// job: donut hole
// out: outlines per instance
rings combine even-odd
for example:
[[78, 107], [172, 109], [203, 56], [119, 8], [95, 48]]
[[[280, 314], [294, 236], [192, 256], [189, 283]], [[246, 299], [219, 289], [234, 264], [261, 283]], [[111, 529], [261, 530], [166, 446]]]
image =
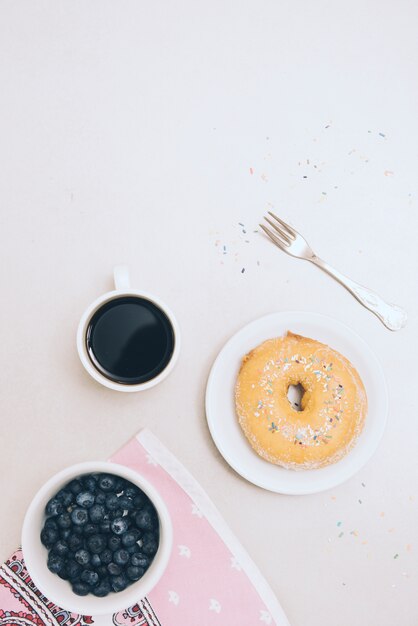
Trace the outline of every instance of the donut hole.
[[296, 385], [289, 385], [287, 392], [287, 397], [289, 402], [294, 410], [298, 411], [302, 411], [302, 398], [305, 392], [303, 385], [299, 383]]

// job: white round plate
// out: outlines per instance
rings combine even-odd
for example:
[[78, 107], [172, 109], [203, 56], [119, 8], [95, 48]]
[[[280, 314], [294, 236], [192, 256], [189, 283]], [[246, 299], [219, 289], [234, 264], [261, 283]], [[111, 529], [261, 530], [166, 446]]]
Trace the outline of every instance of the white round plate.
[[[365, 465], [375, 451], [385, 429], [388, 407], [388, 397], [384, 374], [379, 362], [364, 340], [343, 324], [333, 319], [319, 314], [304, 312], [279, 312], [262, 317], [245, 326], [232, 337], [221, 350], [212, 367], [206, 388], [206, 411], [209, 428], [215, 444], [224, 458], [233, 469], [247, 480], [265, 489], [279, 493], [296, 495], [316, 493], [343, 483]], [[315, 339], [328, 345], [348, 358], [360, 374], [366, 389], [368, 400], [368, 413], [363, 430], [354, 448], [339, 462], [320, 469], [299, 471], [288, 470], [265, 461], [254, 452], [244, 435], [236, 418], [234, 400], [234, 388], [242, 357], [264, 340], [283, 335], [288, 330], [294, 333]]]

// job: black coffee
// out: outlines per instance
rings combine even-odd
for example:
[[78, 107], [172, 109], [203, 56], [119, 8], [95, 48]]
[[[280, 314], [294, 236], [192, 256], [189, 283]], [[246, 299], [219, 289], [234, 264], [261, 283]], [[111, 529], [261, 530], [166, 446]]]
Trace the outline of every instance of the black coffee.
[[128, 385], [143, 383], [154, 378], [163, 371], [168, 364], [174, 351], [175, 340], [172, 326], [166, 314], [157, 306], [144, 298], [132, 296], [114, 299], [102, 306], [92, 317], [88, 326], [86, 336], [87, 349], [91, 360], [96, 368], [107, 378], [116, 382]]

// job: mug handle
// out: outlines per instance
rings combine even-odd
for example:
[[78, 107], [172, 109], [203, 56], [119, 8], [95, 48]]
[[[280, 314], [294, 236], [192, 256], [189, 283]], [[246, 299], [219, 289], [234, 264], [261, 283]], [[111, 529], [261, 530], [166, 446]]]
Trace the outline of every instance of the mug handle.
[[115, 289], [118, 291], [126, 291], [131, 288], [130, 284], [129, 269], [127, 265], [116, 265], [113, 270]]

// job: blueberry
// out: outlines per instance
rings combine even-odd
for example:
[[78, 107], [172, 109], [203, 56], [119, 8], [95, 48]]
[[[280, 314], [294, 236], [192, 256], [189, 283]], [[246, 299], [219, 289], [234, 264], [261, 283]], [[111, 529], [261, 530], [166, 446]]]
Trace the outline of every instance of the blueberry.
[[111, 573], [112, 577], [114, 575], [118, 575], [120, 574], [122, 570], [120, 566], [113, 562], [112, 562], [107, 565], [107, 569], [110, 575]]
[[65, 563], [64, 559], [60, 556], [56, 554], [50, 553], [48, 559], [47, 566], [50, 571], [56, 574], [63, 572], [65, 564]]
[[45, 509], [47, 517], [48, 516], [56, 516], [63, 512], [64, 510], [63, 504], [56, 498], [51, 498], [48, 502]]
[[59, 539], [59, 535], [58, 531], [53, 528], [43, 528], [40, 536], [42, 544], [46, 547], [49, 548]]
[[93, 506], [95, 502], [95, 498], [94, 494], [88, 491], [81, 491], [76, 497], [76, 501], [78, 505], [84, 508], [89, 508]]
[[69, 514], [70, 513], [65, 512], [57, 516], [56, 520], [58, 527], [62, 529], [69, 529], [72, 525], [71, 518]]
[[87, 491], [93, 492], [94, 493], [97, 489], [97, 480], [94, 475], [90, 474], [91, 475], [86, 475], [82, 477], [82, 482]]
[[135, 517], [135, 523], [139, 529], [148, 531], [152, 529], [154, 521], [153, 516], [149, 510], [144, 508], [137, 513]]
[[60, 532], [60, 537], [65, 541], [68, 539], [72, 532], [70, 528], [66, 529], [61, 529]]
[[83, 544], [83, 540], [81, 536], [77, 534], [73, 533], [68, 537], [67, 542], [70, 550], [74, 552], [81, 548]]
[[131, 581], [136, 581], [140, 579], [144, 574], [145, 573], [145, 569], [140, 567], [131, 565], [131, 566], [127, 567], [126, 572], [127, 578]]
[[64, 565], [63, 569], [59, 572], [58, 571], [58, 575], [61, 579], [65, 580], [68, 580], [67, 570], [65, 561], [64, 560]]
[[83, 525], [87, 523], [88, 519], [88, 514], [87, 510], [80, 508], [76, 508], [72, 511], [71, 516], [71, 518], [72, 522], [76, 525]]
[[89, 550], [93, 553], [97, 554], [103, 551], [105, 547], [106, 543], [106, 542], [105, 538], [101, 535], [96, 534], [91, 536], [86, 540], [86, 545]]
[[108, 542], [108, 548], [113, 552], [119, 548], [121, 544], [121, 538], [114, 535], [113, 535], [109, 537]]
[[131, 564], [134, 566], [142, 568], [145, 570], [149, 567], [150, 563], [150, 558], [146, 555], [140, 552], [135, 552], [137, 553], [132, 554], [130, 560]]
[[46, 519], [44, 524], [44, 528], [52, 528], [56, 530], [58, 530], [57, 520], [53, 518], [49, 518], [47, 519]]
[[106, 500], [106, 494], [102, 492], [98, 492], [95, 497], [95, 500], [96, 504], [104, 504]]
[[128, 511], [132, 511], [135, 507], [133, 499], [130, 498], [124, 495], [119, 497], [119, 505], [121, 509]]
[[118, 496], [114, 493], [111, 493], [107, 495], [105, 505], [108, 510], [111, 511], [115, 510], [119, 508], [119, 500]]
[[92, 555], [90, 563], [93, 568], [97, 568], [101, 566], [102, 562], [101, 558], [99, 554], [94, 553]]
[[98, 533], [99, 531], [99, 526], [95, 524], [87, 523], [82, 527], [84, 536], [90, 536]]
[[143, 492], [139, 492], [133, 499], [133, 504], [135, 509], [140, 509], [143, 507], [147, 500], [145, 495]]
[[76, 496], [78, 494], [83, 490], [83, 487], [81, 481], [77, 479], [73, 479], [66, 487], [66, 490], [69, 490], [72, 494]]
[[92, 590], [92, 593], [97, 597], [104, 597], [108, 595], [110, 593], [111, 589], [109, 581], [107, 579], [103, 579], [105, 580], [101, 580]]
[[139, 494], [140, 492], [139, 488], [131, 484], [125, 489], [124, 494], [124, 495], [130, 498], [133, 498]]
[[81, 568], [79, 564], [75, 561], [71, 559], [66, 561], [66, 572], [68, 580], [69, 580], [71, 581], [77, 579], [81, 571]]
[[97, 584], [99, 580], [99, 577], [97, 573], [91, 570], [84, 570], [81, 575], [80, 578], [81, 580], [90, 586], [93, 586]]
[[113, 575], [112, 574], [110, 583], [112, 588], [114, 592], [118, 592], [122, 591], [127, 587], [129, 583], [125, 576], [122, 574], [119, 575]]
[[75, 553], [74, 557], [76, 562], [82, 566], [83, 566], [87, 565], [90, 561], [91, 556], [89, 552], [84, 549], [80, 549], [75, 552]]
[[98, 574], [101, 581], [102, 580], [108, 576], [108, 574], [107, 565], [101, 565], [98, 568], [97, 566], [95, 570]]
[[122, 535], [122, 545], [125, 547], [129, 547], [134, 546], [136, 542], [137, 542], [141, 535], [141, 532], [137, 529], [132, 529], [134, 530], [129, 530]]
[[159, 543], [156, 537], [153, 533], [148, 532], [143, 535], [142, 539], [142, 543], [141, 550], [146, 554], [152, 556], [157, 552], [158, 547]]
[[129, 555], [127, 551], [123, 549], [118, 549], [120, 550], [115, 551], [113, 555], [113, 560], [117, 565], [122, 566], [126, 565], [129, 561], [130, 556]]
[[118, 535], [122, 534], [128, 530], [128, 524], [125, 518], [119, 517], [117, 517], [112, 521], [111, 526], [111, 530], [114, 534]]
[[120, 477], [117, 477], [116, 483], [115, 490], [116, 493], [120, 493], [123, 492], [127, 485], [128, 484], [126, 480]]
[[80, 596], [84, 596], [88, 594], [90, 590], [89, 586], [85, 583], [81, 582], [74, 582], [72, 585], [72, 589], [74, 593]]
[[131, 555], [137, 552], [139, 548], [138, 544], [137, 543], [131, 546], [125, 547], [125, 550]]
[[53, 546], [53, 552], [59, 556], [62, 557], [66, 556], [68, 554], [69, 550], [68, 544], [64, 541], [60, 539]]
[[102, 491], [107, 492], [114, 491], [114, 490], [116, 486], [117, 480], [115, 476], [108, 474], [103, 474], [99, 477], [98, 482], [99, 486]]
[[106, 548], [100, 554], [100, 558], [102, 563], [106, 565], [110, 563], [112, 561], [113, 555], [112, 551], [110, 549]]
[[105, 509], [103, 505], [95, 503], [89, 510], [89, 515], [91, 522], [96, 523], [102, 523], [105, 518]]
[[64, 488], [57, 493], [57, 499], [62, 503], [64, 507], [69, 507], [73, 502], [74, 498], [74, 494]]

